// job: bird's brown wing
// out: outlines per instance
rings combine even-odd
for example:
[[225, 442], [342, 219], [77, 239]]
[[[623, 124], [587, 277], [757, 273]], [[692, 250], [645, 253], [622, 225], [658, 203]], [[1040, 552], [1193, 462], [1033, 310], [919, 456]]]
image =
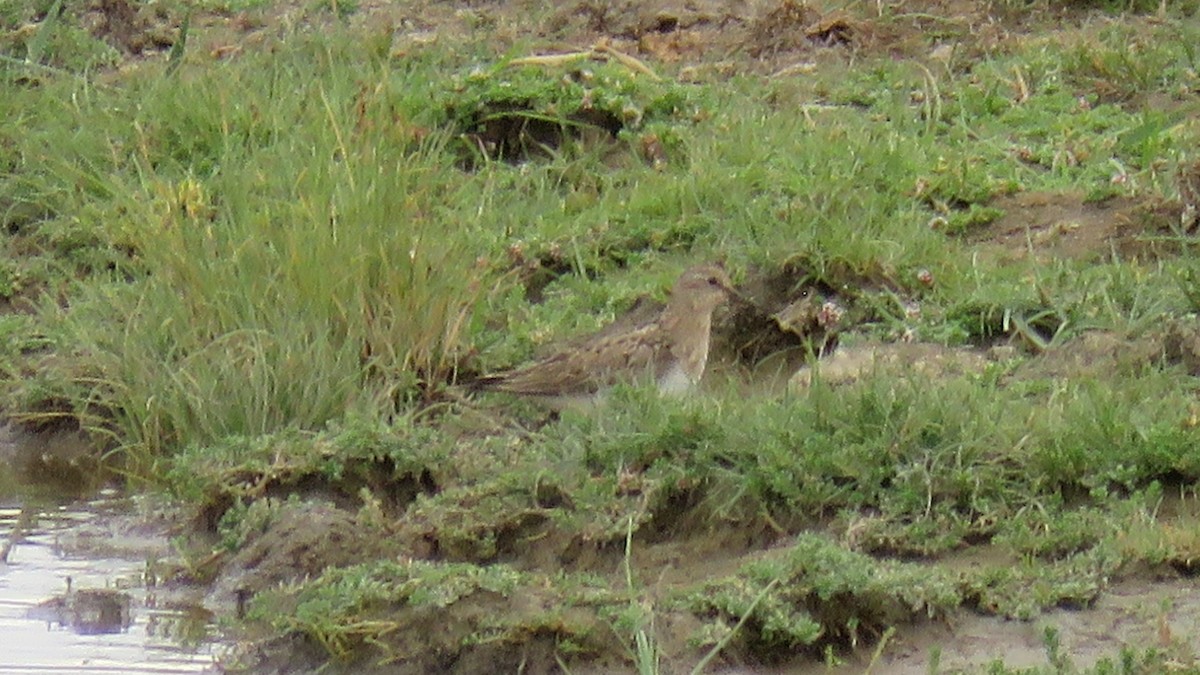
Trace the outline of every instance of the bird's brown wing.
[[544, 346], [535, 351], [535, 360], [545, 360], [565, 351], [587, 347], [591, 343], [616, 337], [622, 334], [639, 330], [656, 321], [663, 311], [664, 304], [645, 294], [637, 298], [629, 308], [612, 322], [594, 333], [577, 336], [566, 341]]
[[635, 379], [644, 373], [657, 377], [669, 347], [658, 324], [653, 323], [621, 334], [602, 334], [523, 368], [480, 378], [474, 385], [480, 388], [532, 396], [567, 396], [592, 394], [623, 379]]

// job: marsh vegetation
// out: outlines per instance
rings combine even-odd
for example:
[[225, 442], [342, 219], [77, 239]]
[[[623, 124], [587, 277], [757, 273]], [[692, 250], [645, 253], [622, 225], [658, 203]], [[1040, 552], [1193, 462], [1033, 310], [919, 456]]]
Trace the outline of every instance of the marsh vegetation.
[[[10, 2], [0, 7], [0, 337], [0, 409], [9, 422], [35, 431], [79, 427], [134, 489], [166, 493], [193, 517], [178, 577], [202, 584], [254, 636], [230, 664], [257, 671], [319, 666], [411, 672], [595, 672], [897, 664], [920, 631], [981, 615], [1035, 622], [1059, 607], [1087, 612], [1123, 583], [1194, 579], [1200, 558], [1200, 281], [1191, 174], [1200, 148], [1200, 26], [1195, 3], [749, 3], [400, 3]], [[522, 362], [664, 293], [682, 268], [720, 259], [753, 305], [732, 305], [716, 318], [714, 362], [702, 394], [676, 401], [636, 388], [618, 389], [600, 410], [556, 416], [506, 396], [465, 396], [458, 382]], [[1196, 617], [1190, 606], [1163, 606], [1138, 618], [1154, 635], [1075, 662], [1053, 629], [1044, 633], [1044, 672], [1195, 671]], [[962, 666], [1015, 673], [1000, 653]]]

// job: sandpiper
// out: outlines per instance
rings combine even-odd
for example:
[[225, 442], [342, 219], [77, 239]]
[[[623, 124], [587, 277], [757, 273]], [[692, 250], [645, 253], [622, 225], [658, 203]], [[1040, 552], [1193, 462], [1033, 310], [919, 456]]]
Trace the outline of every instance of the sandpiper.
[[514, 370], [481, 377], [473, 383], [473, 388], [504, 392], [529, 397], [556, 409], [594, 403], [608, 388], [619, 382], [654, 382], [661, 393], [680, 394], [692, 389], [701, 379], [707, 364], [713, 311], [730, 296], [739, 297], [725, 271], [716, 265], [707, 264], [693, 267], [685, 271], [675, 284], [665, 307], [648, 319], [625, 326], [619, 322], [548, 357]]

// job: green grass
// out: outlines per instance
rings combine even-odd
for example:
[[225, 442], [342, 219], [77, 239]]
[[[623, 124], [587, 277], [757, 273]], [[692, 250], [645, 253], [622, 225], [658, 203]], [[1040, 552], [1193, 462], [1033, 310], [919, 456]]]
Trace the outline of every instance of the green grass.
[[[11, 222], [97, 282], [80, 291], [67, 313], [47, 308], [48, 329], [82, 358], [63, 364], [58, 393], [89, 426], [110, 431], [117, 442], [154, 455], [183, 441], [214, 441], [225, 435], [264, 433], [290, 425], [315, 429], [346, 411], [382, 412], [447, 379], [477, 344], [482, 368], [507, 365], [550, 336], [594, 326], [563, 324], [600, 309], [611, 312], [609, 279], [617, 265], [647, 269], [663, 258], [728, 256], [735, 266], [801, 260], [817, 279], [832, 280], [839, 270], [893, 280], [903, 294], [919, 294], [918, 270], [934, 275], [932, 335], [988, 336], [1003, 331], [996, 318], [1056, 316], [1058, 325], [1097, 306], [1074, 306], [1079, 266], [1060, 262], [1061, 277], [1027, 268], [979, 267], [962, 244], [926, 224], [985, 202], [997, 192], [1079, 186], [1090, 192], [1108, 184], [1116, 164], [1128, 173], [1131, 187], [1157, 181], [1153, 159], [1174, 151], [1180, 131], [1170, 117], [1112, 103], [1082, 107], [1057, 71], [1031, 76], [1025, 100], [993, 102], [1008, 71], [1005, 61], [984, 64], [981, 78], [938, 84], [939, 117], [895, 91], [929, 85], [920, 73], [887, 63], [838, 87], [867, 87], [867, 109], [834, 108], [811, 117], [774, 114], [781, 102], [811, 95], [785, 84], [768, 84], [774, 105], [763, 105], [762, 84], [750, 79], [676, 98], [646, 97], [645, 117], [671, 99], [668, 110], [704, 110], [703, 121], [672, 129], [682, 149], [666, 171], [636, 163], [605, 172], [598, 152], [585, 149], [521, 167], [489, 162], [468, 175], [454, 167], [454, 123], [490, 101], [505, 106], [501, 84], [558, 107], [577, 105], [578, 83], [559, 92], [555, 73], [524, 69], [483, 88], [444, 77], [437, 59], [399, 64], [380, 59], [372, 46], [302, 44], [299, 38], [277, 58], [253, 56], [209, 69], [186, 68], [172, 78], [145, 73], [118, 90], [64, 78], [46, 85], [58, 99], [20, 90], [9, 131], [22, 167], [9, 176]], [[552, 283], [547, 304], [530, 308], [512, 293], [490, 298], [507, 247], [527, 259], [559, 260], [587, 280]], [[1131, 87], [1173, 86], [1186, 75], [1165, 66], [1190, 59], [1182, 37], [1155, 50], [1157, 80], [1126, 75]], [[600, 74], [593, 85], [623, 111], [635, 104], [637, 82]], [[1101, 31], [1098, 50], [1125, 43], [1126, 32]], [[989, 317], [983, 325], [943, 321], [966, 312]], [[481, 329], [498, 318], [513, 336], [500, 338]], [[70, 157], [51, 150], [70, 139]], [[949, 229], [971, 228], [971, 214]], [[38, 120], [20, 112], [38, 104]], [[1039, 50], [1083, 48], [1037, 44]], [[1170, 307], [1161, 297], [1149, 310]], [[1012, 148], [1030, 148], [1019, 161]]]
[[[592, 635], [595, 627], [580, 614], [557, 608], [561, 605], [575, 604], [601, 606], [619, 601], [593, 579], [528, 574], [504, 565], [482, 567], [463, 563], [401, 562], [384, 560], [330, 571], [313, 581], [262, 595], [253, 602], [251, 618], [273, 621], [278, 630], [300, 632], [313, 638], [333, 654], [344, 659], [356, 659], [355, 650], [368, 643], [384, 651], [382, 662], [406, 660], [434, 668], [443, 656], [438, 650], [451, 650], [459, 640], [500, 649], [509, 644], [519, 646], [526, 634], [542, 632], [562, 642], [565, 651], [592, 652], [599, 643]], [[408, 645], [402, 629], [434, 621], [440, 626], [430, 650], [414, 651], [420, 640]], [[481, 613], [472, 608], [470, 599], [487, 598], [495, 613]], [[379, 613], [380, 607], [403, 605], [405, 616], [387, 617]]]
[[[736, 639], [754, 644], [754, 652], [783, 654], [818, 642], [857, 644], [860, 629], [864, 635], [879, 632], [898, 621], [934, 617], [958, 605], [961, 600], [950, 578], [917, 565], [879, 562], [868, 556], [849, 552], [837, 544], [812, 535], [802, 535], [790, 549], [744, 566], [733, 579], [716, 579], [687, 598], [691, 608], [719, 625], [727, 625], [747, 614], [753, 614], [745, 635]], [[761, 603], [758, 595], [776, 584], [779, 584]]]
[[[152, 454], [184, 440], [213, 440], [232, 434], [264, 433], [290, 425], [314, 429], [350, 410], [384, 410], [415, 394], [418, 386], [443, 381], [462, 357], [474, 307], [490, 289], [477, 262], [482, 223], [463, 212], [479, 200], [472, 180], [444, 189], [456, 172], [448, 163], [441, 133], [419, 141], [409, 138], [382, 91], [363, 90], [344, 60], [314, 44], [289, 59], [237, 65], [205, 73], [181, 73], [181, 81], [152, 77], [139, 82], [135, 108], [123, 93], [62, 83], [74, 100], [46, 113], [52, 120], [25, 142], [41, 153], [13, 180], [28, 187], [53, 214], [38, 230], [69, 257], [72, 250], [54, 239], [54, 231], [69, 226], [92, 235], [84, 246], [125, 251], [98, 280], [80, 290], [68, 312], [46, 309], [63, 345], [79, 355], [64, 393], [86, 422], [110, 427], [120, 441]], [[271, 91], [313, 65], [327, 69], [306, 88], [281, 98]], [[88, 129], [71, 158], [48, 154], [45, 149], [79, 133], [79, 125]], [[374, 77], [390, 80], [389, 67], [379, 62]], [[392, 87], [404, 87], [405, 73], [396, 73]]]
[[57, 2], [6, 2], [0, 9], [0, 28], [4, 33], [0, 46], [0, 71], [6, 80], [18, 73], [36, 79], [51, 76], [55, 73], [83, 71], [112, 67], [119, 63], [121, 55], [118, 50], [88, 32], [78, 24], [78, 11], [68, 3]]

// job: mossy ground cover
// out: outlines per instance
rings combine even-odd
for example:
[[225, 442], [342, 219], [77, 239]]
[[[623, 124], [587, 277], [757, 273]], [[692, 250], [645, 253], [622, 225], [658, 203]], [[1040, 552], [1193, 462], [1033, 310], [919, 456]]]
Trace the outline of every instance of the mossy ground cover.
[[[962, 6], [831, 8], [767, 2], [715, 29], [699, 10], [593, 7], [425, 8], [428, 27], [414, 25], [410, 7], [8, 4], [1, 14], [3, 69], [0, 127], [1, 298], [0, 401], [9, 420], [35, 429], [75, 424], [92, 433], [107, 460], [146, 489], [163, 489], [203, 516], [193, 545], [236, 558], [299, 500], [328, 500], [373, 544], [357, 559], [255, 593], [249, 621], [320, 645], [335, 662], [488, 672], [496, 666], [655, 668], [726, 662], [770, 664], [885, 649], [894, 632], [965, 610], [1029, 620], [1054, 607], [1088, 608], [1123, 577], [1196, 573], [1200, 346], [1198, 268], [1175, 177], [1200, 148], [1196, 7], [1183, 3], [1151, 8]], [[619, 316], [645, 294], [659, 295], [685, 265], [720, 258], [756, 304], [718, 316], [716, 372], [702, 393], [682, 402], [620, 389], [597, 411], [554, 416], [506, 397], [469, 398], [456, 383], [518, 362]], [[822, 380], [820, 361], [803, 386], [769, 387], [763, 373], [831, 350], [905, 341], [975, 350], [987, 365], [958, 373], [880, 366], [847, 383]], [[1147, 672], [1160, 665], [1193, 667], [1186, 649], [1164, 649], [1101, 661], [1098, 672]], [[1070, 666], [1048, 637], [1050, 669]], [[430, 642], [414, 632], [433, 624], [448, 627]]]

